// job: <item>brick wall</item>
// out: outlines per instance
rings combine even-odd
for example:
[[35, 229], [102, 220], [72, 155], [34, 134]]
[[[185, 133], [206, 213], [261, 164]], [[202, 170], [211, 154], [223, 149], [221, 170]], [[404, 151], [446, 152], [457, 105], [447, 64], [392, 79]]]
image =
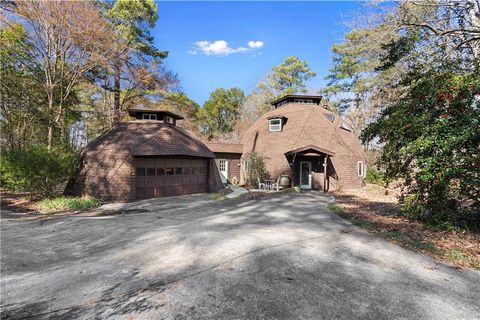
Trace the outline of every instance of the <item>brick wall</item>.
[[209, 162], [209, 175], [208, 180], [209, 188], [208, 192], [213, 193], [217, 192], [223, 188], [223, 185], [219, 174], [217, 165], [216, 164], [215, 159], [210, 159]]
[[133, 162], [133, 158], [129, 152], [122, 152], [116, 149], [102, 149], [95, 152], [90, 151], [84, 154], [74, 189], [75, 194], [83, 196], [91, 196], [110, 201], [131, 201], [135, 199], [135, 180]]

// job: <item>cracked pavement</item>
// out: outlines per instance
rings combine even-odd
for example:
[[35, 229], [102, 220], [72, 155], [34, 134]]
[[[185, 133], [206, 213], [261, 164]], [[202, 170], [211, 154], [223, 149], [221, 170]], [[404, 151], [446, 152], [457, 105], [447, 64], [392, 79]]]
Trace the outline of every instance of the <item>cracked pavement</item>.
[[175, 319], [208, 318], [289, 319], [293, 318], [340, 319], [480, 319], [480, 271], [454, 269], [445, 264], [387, 242], [356, 227], [326, 209], [329, 198], [318, 192], [298, 194], [280, 194], [270, 199], [210, 201], [208, 195], [202, 195], [157, 199], [128, 204], [130, 214], [95, 217], [60, 217], [44, 220], [2, 219], [1, 227], [1, 319]]

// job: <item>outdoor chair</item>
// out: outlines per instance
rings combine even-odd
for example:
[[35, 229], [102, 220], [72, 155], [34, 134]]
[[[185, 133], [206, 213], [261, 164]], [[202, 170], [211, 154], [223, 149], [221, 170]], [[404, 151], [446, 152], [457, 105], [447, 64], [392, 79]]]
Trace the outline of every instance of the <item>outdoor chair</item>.
[[263, 187], [263, 189], [266, 189], [266, 184], [262, 182], [261, 182], [259, 177], [257, 177], [258, 185], [258, 187], [261, 191]]
[[276, 181], [277, 182], [273, 182], [270, 186], [271, 190], [274, 190], [279, 191], [279, 185], [280, 179], [281, 177], [279, 176]]

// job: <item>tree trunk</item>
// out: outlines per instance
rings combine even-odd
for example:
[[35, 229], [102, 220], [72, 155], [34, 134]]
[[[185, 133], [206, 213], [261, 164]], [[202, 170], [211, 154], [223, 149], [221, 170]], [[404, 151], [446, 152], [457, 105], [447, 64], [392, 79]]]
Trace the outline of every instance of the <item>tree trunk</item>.
[[120, 103], [121, 81], [121, 69], [120, 62], [117, 61], [114, 66], [114, 111], [113, 113], [114, 123], [117, 123], [120, 119]]
[[[478, 1], [471, 1], [466, 1], [469, 5], [468, 14], [471, 20], [474, 29], [479, 30], [480, 28], [480, 2]], [[480, 40], [477, 39], [477, 40], [473, 42], [471, 46], [473, 53], [475, 59], [478, 59], [480, 56]]]
[[53, 127], [54, 123], [52, 119], [51, 119], [53, 116], [52, 111], [53, 113], [53, 97], [49, 95], [48, 102], [49, 115], [48, 124], [47, 144], [48, 149], [50, 150], [52, 146], [53, 132]]

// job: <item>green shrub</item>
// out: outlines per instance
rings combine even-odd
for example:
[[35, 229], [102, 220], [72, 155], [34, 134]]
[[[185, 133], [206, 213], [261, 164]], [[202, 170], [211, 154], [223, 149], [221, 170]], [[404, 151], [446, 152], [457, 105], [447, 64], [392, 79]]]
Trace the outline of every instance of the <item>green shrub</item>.
[[255, 187], [258, 183], [258, 178], [262, 181], [268, 178], [268, 174], [265, 165], [263, 157], [259, 154], [255, 152], [249, 152], [246, 157], [246, 161], [248, 161], [249, 165], [248, 173], [247, 178], [247, 184]]
[[68, 148], [55, 147], [50, 150], [45, 146], [41, 145], [36, 145], [23, 149], [19, 149], [4, 151], [0, 163], [1, 182], [3, 187], [9, 190], [36, 193], [42, 196], [50, 196], [54, 195], [57, 187], [68, 180], [68, 179], [75, 171], [77, 160], [77, 154]]
[[39, 209], [43, 211], [71, 210], [89, 210], [98, 206], [101, 204], [101, 200], [91, 197], [69, 197], [62, 196], [54, 198], [42, 200], [39, 204]]
[[385, 175], [384, 173], [373, 168], [368, 168], [367, 171], [366, 178], [367, 182], [385, 187], [387, 187], [390, 181], [389, 180]]
[[420, 202], [418, 200], [418, 196], [414, 194], [409, 195], [405, 196], [399, 200], [402, 205], [402, 207], [400, 208], [402, 215], [409, 219], [420, 219], [425, 209], [424, 205]]
[[450, 204], [446, 203], [449, 201], [439, 201], [437, 205], [431, 204], [427, 205], [425, 200], [420, 199], [419, 195], [415, 194], [404, 195], [400, 200], [401, 206], [400, 210], [403, 216], [409, 219], [420, 220], [428, 223], [435, 226], [444, 228], [449, 229], [445, 226], [451, 225], [453, 209], [450, 208]]

